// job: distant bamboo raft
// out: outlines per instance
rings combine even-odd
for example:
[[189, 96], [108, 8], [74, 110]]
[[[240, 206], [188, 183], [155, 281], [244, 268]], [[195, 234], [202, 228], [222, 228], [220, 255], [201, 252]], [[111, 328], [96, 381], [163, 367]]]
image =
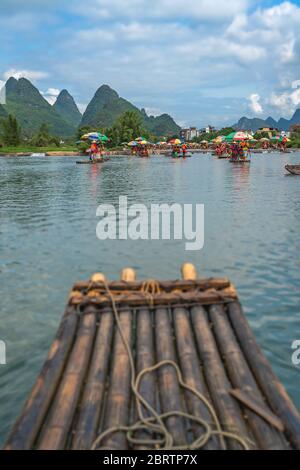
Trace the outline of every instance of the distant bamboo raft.
[[[158, 415], [166, 415], [164, 423], [173, 448], [190, 449], [196, 441], [202, 449], [243, 449], [246, 444], [249, 449], [300, 449], [300, 416], [256, 342], [239, 302], [235, 288], [227, 278], [199, 280], [193, 265], [185, 265], [182, 270], [184, 280], [137, 282], [134, 270], [123, 270], [121, 281], [107, 282], [102, 274], [94, 275], [90, 281], [77, 283], [72, 290], [61, 324], [46, 361], [22, 413], [9, 436], [5, 449], [110, 449], [114, 450], [166, 448], [158, 430], [151, 428], [151, 408]], [[150, 407], [141, 406], [143, 415], [150, 425], [128, 430], [139, 418], [136, 399], [133, 394], [130, 357], [125, 347], [126, 342], [130, 347], [137, 375], [161, 362], [165, 365], [142, 377], [139, 386], [139, 393]], [[116, 310], [122, 330], [116, 326]], [[185, 387], [181, 386], [178, 375], [180, 371]], [[218, 433], [218, 422], [223, 434]], [[177, 364], [179, 372], [172, 366]]]

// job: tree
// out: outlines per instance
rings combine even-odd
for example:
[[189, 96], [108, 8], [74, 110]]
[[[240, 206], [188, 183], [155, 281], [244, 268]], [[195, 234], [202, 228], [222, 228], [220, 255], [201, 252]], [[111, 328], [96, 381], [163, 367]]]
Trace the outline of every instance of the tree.
[[108, 136], [110, 137], [112, 146], [118, 146], [124, 142], [128, 142], [140, 136], [145, 136], [143, 137], [148, 138], [148, 134], [143, 127], [142, 119], [138, 113], [134, 111], [126, 111], [117, 119], [115, 123], [111, 129], [107, 130]]
[[300, 126], [298, 125], [296, 125], [291, 128], [291, 136], [290, 134], [291, 142], [291, 146], [298, 148], [300, 147]]
[[48, 125], [44, 123], [40, 126], [40, 127], [37, 133], [32, 137], [31, 141], [31, 145], [38, 147], [45, 147], [49, 145], [54, 145], [58, 147], [59, 147], [60, 144], [58, 138], [50, 134]]
[[2, 121], [2, 139], [4, 144], [8, 146], [14, 146], [12, 147], [18, 146], [21, 142], [21, 129], [16, 118], [12, 115], [10, 114], [7, 118]]

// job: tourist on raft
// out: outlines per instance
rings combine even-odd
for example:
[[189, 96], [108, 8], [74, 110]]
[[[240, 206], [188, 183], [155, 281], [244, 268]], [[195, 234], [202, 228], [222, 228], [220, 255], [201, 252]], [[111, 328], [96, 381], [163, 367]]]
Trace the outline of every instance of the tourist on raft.
[[149, 157], [149, 155], [148, 148], [146, 146], [142, 146], [139, 150], [139, 156], [144, 158]]
[[181, 150], [179, 146], [175, 145], [173, 148], [173, 157], [175, 158], [179, 158], [180, 156]]
[[99, 148], [97, 142], [98, 141], [93, 141], [90, 150], [90, 161], [94, 161], [99, 154], [100, 153]]

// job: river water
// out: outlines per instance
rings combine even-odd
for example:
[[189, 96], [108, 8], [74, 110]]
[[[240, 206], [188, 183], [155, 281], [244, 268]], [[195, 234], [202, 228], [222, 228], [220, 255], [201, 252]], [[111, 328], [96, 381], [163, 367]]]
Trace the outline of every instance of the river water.
[[[180, 276], [180, 266], [185, 261], [195, 263], [201, 276], [228, 276], [237, 286], [245, 311], [257, 338], [279, 377], [300, 410], [300, 369], [292, 364], [292, 343], [300, 338], [300, 177], [286, 176], [284, 168], [285, 163], [300, 163], [300, 154], [263, 154], [253, 156], [251, 165], [233, 165], [226, 161], [207, 156], [196, 155], [186, 161], [176, 161], [166, 158], [143, 159], [116, 157], [102, 166], [76, 165], [72, 157], [47, 158], [39, 157], [0, 158], [0, 290], [1, 294], [0, 319], [0, 340], [5, 341], [7, 349], [7, 366], [0, 366], [0, 444], [4, 441], [6, 434], [19, 413], [40, 369], [57, 329], [69, 290], [75, 281], [86, 279], [94, 272], [104, 272], [111, 279], [117, 279], [122, 268], [128, 266], [135, 268], [139, 279], [154, 277], [174, 279]], [[184, 241], [99, 241], [96, 236], [96, 208], [101, 203], [117, 204], [120, 195], [128, 196], [129, 203], [201, 203], [205, 205], [205, 245], [203, 251], [187, 253]]]

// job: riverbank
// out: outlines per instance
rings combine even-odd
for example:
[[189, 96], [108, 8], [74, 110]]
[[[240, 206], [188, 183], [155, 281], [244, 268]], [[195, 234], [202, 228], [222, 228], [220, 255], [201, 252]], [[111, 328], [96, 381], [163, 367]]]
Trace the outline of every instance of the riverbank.
[[[0, 152], [0, 157], [23, 157], [34, 156], [57, 157], [87, 157], [87, 155], [77, 151], [64, 148], [60, 149], [52, 150], [40, 148], [41, 149], [31, 149], [31, 151], [16, 151], [16, 149], [2, 150]], [[116, 150], [107, 150], [103, 152], [105, 156], [131, 156], [131, 150], [127, 149], [118, 149]], [[201, 154], [208, 154], [215, 153], [215, 150], [212, 148], [206, 149], [192, 148], [188, 148], [188, 152], [192, 154], [196, 153]], [[251, 152], [252, 154], [271, 153], [278, 153], [278, 150], [274, 149], [252, 149]], [[157, 156], [161, 155], [166, 155], [170, 153], [171, 149], [161, 149], [152, 154]], [[300, 151], [300, 149], [294, 148], [289, 148], [285, 153], [295, 153]]]
[[[82, 152], [65, 150], [45, 151], [41, 149], [30, 152], [14, 152], [16, 151], [9, 152], [0, 152], [0, 157], [26, 157], [34, 155], [42, 155], [46, 157], [65, 157], [67, 156], [72, 157], [76, 156], [87, 157], [87, 154], [83, 154]], [[130, 155], [130, 150], [114, 150], [112, 151], [106, 151], [103, 153], [107, 156], [120, 156], [121, 153], [123, 156]]]

